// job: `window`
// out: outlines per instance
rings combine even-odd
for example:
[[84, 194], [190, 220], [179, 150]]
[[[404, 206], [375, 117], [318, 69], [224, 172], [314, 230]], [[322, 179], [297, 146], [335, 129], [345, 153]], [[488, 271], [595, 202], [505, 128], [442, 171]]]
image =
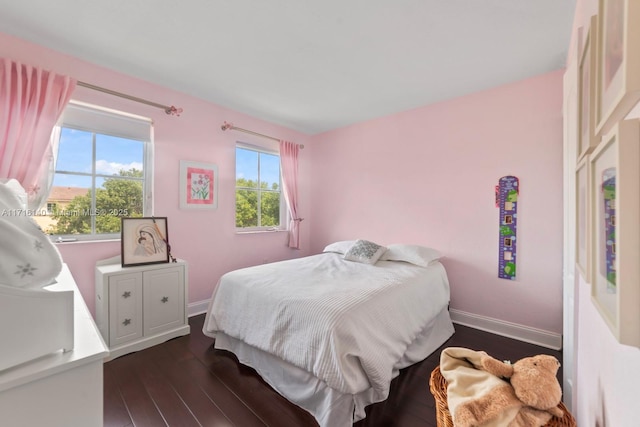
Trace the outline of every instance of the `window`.
[[120, 237], [121, 217], [139, 217], [151, 215], [151, 120], [77, 103], [68, 104], [60, 123], [57, 158], [52, 188], [48, 198], [46, 215], [36, 218], [44, 231], [63, 240], [115, 239]]
[[240, 144], [236, 145], [236, 228], [244, 231], [281, 229], [281, 225], [285, 222], [281, 215], [287, 210], [283, 208], [283, 198], [281, 194], [280, 167], [280, 158], [279, 153], [270, 151], [260, 148]]

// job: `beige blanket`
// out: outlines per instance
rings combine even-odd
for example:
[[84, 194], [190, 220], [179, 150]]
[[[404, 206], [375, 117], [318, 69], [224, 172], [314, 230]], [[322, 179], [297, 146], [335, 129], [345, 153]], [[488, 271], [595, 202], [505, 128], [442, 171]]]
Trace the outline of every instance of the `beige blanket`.
[[459, 347], [448, 347], [441, 353], [440, 368], [442, 375], [448, 382], [447, 393], [449, 410], [455, 427], [537, 427], [544, 426], [551, 418], [551, 414], [525, 405], [517, 398], [512, 386], [507, 382], [482, 369], [481, 360], [487, 353]]

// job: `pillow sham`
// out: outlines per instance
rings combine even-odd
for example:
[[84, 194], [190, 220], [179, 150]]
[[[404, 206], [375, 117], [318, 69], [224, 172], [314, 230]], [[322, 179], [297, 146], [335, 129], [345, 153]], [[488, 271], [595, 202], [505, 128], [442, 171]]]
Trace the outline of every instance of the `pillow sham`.
[[357, 240], [344, 255], [344, 259], [346, 260], [368, 264], [375, 264], [382, 255], [387, 249], [387, 248], [370, 241], [364, 240]]
[[388, 245], [387, 250], [380, 258], [380, 260], [406, 262], [423, 267], [427, 267], [431, 262], [439, 260], [443, 255], [436, 249], [418, 245], [396, 244], [391, 245]]
[[356, 240], [348, 240], [344, 241], [339, 241], [328, 245], [324, 248], [323, 253], [330, 252], [342, 254], [344, 255], [356, 242]]

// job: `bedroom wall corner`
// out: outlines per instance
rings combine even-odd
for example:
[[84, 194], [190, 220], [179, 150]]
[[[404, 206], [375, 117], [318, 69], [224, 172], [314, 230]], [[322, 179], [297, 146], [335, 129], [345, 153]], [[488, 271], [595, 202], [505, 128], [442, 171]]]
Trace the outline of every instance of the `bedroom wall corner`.
[[[562, 69], [553, 72], [478, 93], [335, 130], [314, 137], [311, 190], [313, 194], [311, 210], [314, 214], [314, 226], [312, 232], [313, 252], [319, 252], [326, 244], [339, 240], [365, 238], [382, 244], [411, 243], [433, 247], [442, 250], [451, 285], [451, 305], [453, 309], [534, 328], [554, 334], [562, 334]], [[497, 274], [498, 228], [499, 213], [494, 203], [494, 188], [501, 176], [518, 175], [521, 185], [518, 230], [518, 263], [516, 280], [498, 279]]]

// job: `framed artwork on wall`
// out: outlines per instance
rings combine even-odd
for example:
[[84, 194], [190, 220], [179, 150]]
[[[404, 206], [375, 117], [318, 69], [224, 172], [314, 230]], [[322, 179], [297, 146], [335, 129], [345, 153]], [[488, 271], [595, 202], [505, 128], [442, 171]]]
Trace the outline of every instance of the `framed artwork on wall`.
[[597, 39], [598, 21], [597, 16], [593, 16], [590, 21], [590, 26], [583, 41], [580, 52], [579, 61], [579, 116], [578, 123], [579, 127], [578, 136], [578, 144], [577, 151], [578, 161], [586, 154], [592, 151], [597, 142], [595, 133], [596, 125], [596, 107], [595, 103], [596, 85], [597, 61]]
[[590, 239], [592, 244], [591, 257], [591, 293], [593, 302], [616, 338], [622, 344], [640, 346], [640, 313], [637, 308], [640, 297], [640, 264], [638, 260], [640, 256], [640, 209], [640, 122], [637, 120], [619, 121], [605, 136], [589, 158]]
[[578, 164], [576, 168], [575, 190], [576, 196], [576, 246], [575, 250], [576, 258], [576, 266], [586, 282], [590, 284], [590, 234], [588, 229], [589, 221], [589, 210], [588, 167], [589, 156], [585, 156]]
[[180, 209], [216, 209], [218, 201], [217, 187], [218, 181], [218, 170], [217, 165], [211, 164], [187, 161], [180, 161]]
[[168, 226], [166, 217], [138, 217], [140, 218], [123, 217], [121, 220], [121, 258], [123, 267], [148, 264], [163, 263], [168, 263], [170, 259], [170, 253], [168, 241]]
[[596, 134], [602, 134], [608, 132], [613, 125], [625, 117], [630, 110], [640, 99], [640, 41], [640, 3], [636, 0], [599, 0], [598, 17], [598, 59], [597, 82]]

